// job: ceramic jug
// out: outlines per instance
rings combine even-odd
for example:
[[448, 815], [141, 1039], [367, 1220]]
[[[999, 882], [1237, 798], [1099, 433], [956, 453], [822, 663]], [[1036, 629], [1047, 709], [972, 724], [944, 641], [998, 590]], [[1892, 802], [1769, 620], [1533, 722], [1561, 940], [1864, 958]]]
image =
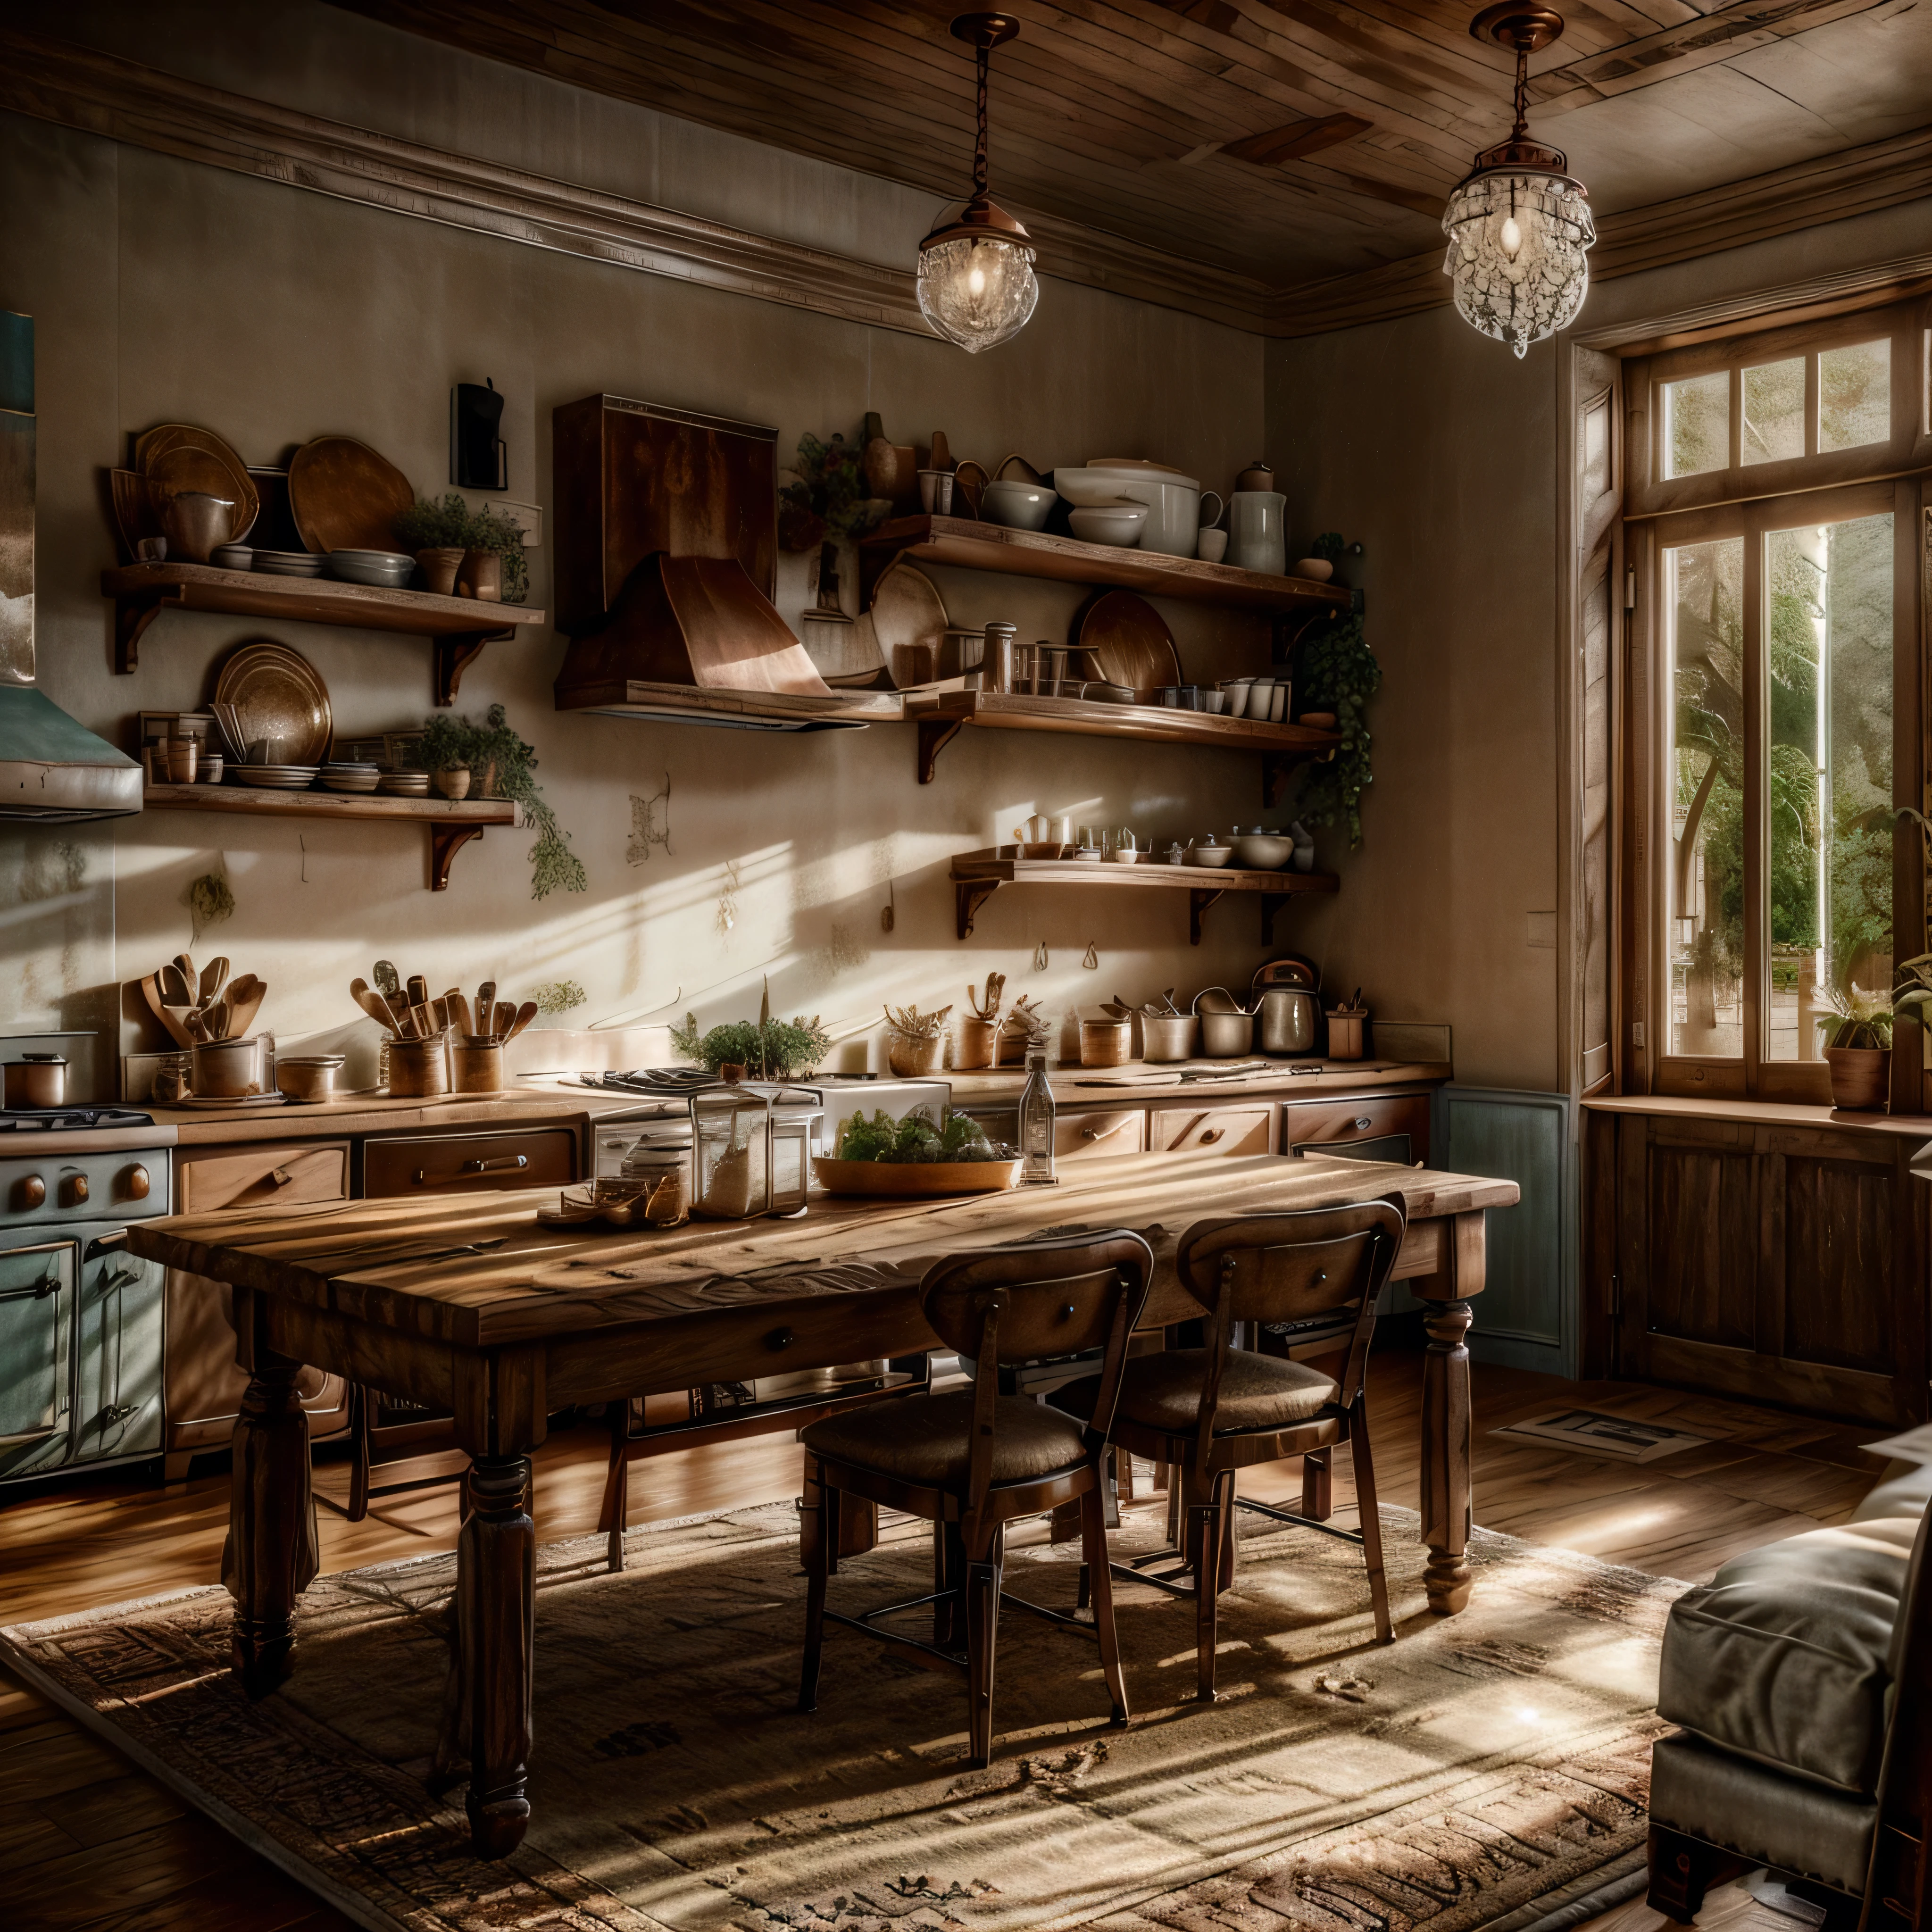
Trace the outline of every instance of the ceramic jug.
[[1228, 513], [1230, 535], [1227, 560], [1238, 568], [1268, 574], [1284, 574], [1286, 566], [1284, 516], [1286, 499], [1282, 493], [1266, 490], [1237, 490], [1228, 499]]

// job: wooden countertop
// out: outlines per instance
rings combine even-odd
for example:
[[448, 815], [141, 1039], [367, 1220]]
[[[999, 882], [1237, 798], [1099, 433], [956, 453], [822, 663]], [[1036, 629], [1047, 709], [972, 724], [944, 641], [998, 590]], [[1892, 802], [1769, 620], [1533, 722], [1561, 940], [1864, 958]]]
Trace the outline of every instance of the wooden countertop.
[[1892, 1115], [1875, 1112], [1845, 1111], [1820, 1105], [1736, 1098], [1625, 1095], [1585, 1099], [1582, 1107], [1599, 1112], [1868, 1132], [1932, 1142], [1932, 1115]]
[[[1060, 1065], [1049, 1070], [1055, 1100], [1063, 1108], [1134, 1105], [1170, 1100], [1184, 1105], [1202, 1098], [1309, 1098], [1394, 1085], [1437, 1084], [1450, 1079], [1453, 1070], [1448, 1064], [1371, 1060], [1354, 1061], [1272, 1060], [1252, 1072], [1230, 1074], [1226, 1060], [1198, 1059], [1169, 1065], [1136, 1061], [1111, 1070]], [[1004, 1069], [988, 1073], [946, 1070], [937, 1076], [951, 1082], [955, 1102], [971, 1105], [1018, 1098], [1025, 1082], [1023, 1069]], [[1246, 1068], [1248, 1060], [1231, 1063]]]
[[394, 1099], [370, 1094], [351, 1094], [315, 1104], [220, 1108], [188, 1108], [150, 1103], [146, 1108], [158, 1124], [175, 1129], [178, 1147], [317, 1138], [422, 1130], [442, 1132], [465, 1127], [538, 1125], [560, 1121], [574, 1122], [586, 1112], [595, 1114], [634, 1102], [636, 1097], [556, 1087], [518, 1087], [494, 1096], [451, 1095], [422, 1099]]

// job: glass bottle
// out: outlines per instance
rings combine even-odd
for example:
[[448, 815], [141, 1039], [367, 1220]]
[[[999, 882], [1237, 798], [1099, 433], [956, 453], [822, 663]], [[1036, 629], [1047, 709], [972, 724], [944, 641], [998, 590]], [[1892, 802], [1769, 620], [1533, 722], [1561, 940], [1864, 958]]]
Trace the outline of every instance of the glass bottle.
[[1056, 1108], [1047, 1072], [1047, 1046], [1044, 1037], [1036, 1036], [1029, 1041], [1026, 1056], [1027, 1078], [1018, 1106], [1018, 1123], [1022, 1184], [1053, 1184], [1056, 1180], [1054, 1160], [1054, 1129]]

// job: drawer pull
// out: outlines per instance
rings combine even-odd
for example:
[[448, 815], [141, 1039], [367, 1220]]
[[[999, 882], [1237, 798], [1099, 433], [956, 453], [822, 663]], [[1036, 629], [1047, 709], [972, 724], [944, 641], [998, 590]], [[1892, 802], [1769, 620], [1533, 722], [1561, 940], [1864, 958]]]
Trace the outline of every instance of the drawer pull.
[[272, 1171], [268, 1178], [272, 1185], [278, 1188], [289, 1184], [293, 1177], [287, 1168], [278, 1167]]
[[1199, 1136], [1199, 1144], [1204, 1145], [1210, 1144], [1222, 1137], [1224, 1130], [1216, 1128], [1204, 1130]]
[[1355, 1117], [1353, 1124], [1357, 1130], [1367, 1130], [1372, 1126], [1371, 1118], [1365, 1116]]
[[1087, 1141], [1096, 1141], [1106, 1137], [1111, 1132], [1118, 1130], [1110, 1130], [1090, 1126], [1082, 1129], [1082, 1137]]
[[416, 1169], [412, 1178], [414, 1184], [419, 1186], [449, 1185], [465, 1177], [503, 1170], [520, 1171], [529, 1166], [528, 1157], [522, 1154], [488, 1158], [476, 1157], [464, 1161], [454, 1174], [432, 1176], [426, 1168]]
[[766, 1338], [767, 1346], [774, 1352], [780, 1352], [790, 1346], [796, 1339], [794, 1330], [788, 1328], [781, 1327], [770, 1332]]

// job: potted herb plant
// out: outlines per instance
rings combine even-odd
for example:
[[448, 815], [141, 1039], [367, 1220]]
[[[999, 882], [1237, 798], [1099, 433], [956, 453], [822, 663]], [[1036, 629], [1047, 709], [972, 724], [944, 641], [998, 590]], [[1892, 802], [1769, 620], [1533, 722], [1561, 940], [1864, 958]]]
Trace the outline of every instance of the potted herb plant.
[[436, 595], [452, 595], [468, 548], [468, 533], [474, 514], [464, 498], [453, 490], [436, 501], [421, 497], [395, 518], [392, 527], [397, 542], [414, 554], [428, 590]]
[[1817, 1023], [1826, 1039], [1824, 1056], [1829, 1066], [1833, 1106], [1844, 1111], [1876, 1111], [1886, 1103], [1894, 1010], [1889, 997], [1851, 987], [1829, 988], [1826, 995], [1830, 1011], [1817, 1017]]
[[465, 532], [466, 554], [457, 579], [457, 594], [484, 600], [521, 604], [528, 593], [528, 574], [521, 526], [490, 506], [471, 516]]
[[471, 776], [466, 790], [478, 796], [509, 799], [522, 806], [526, 818], [538, 836], [531, 851], [532, 897], [539, 900], [554, 891], [583, 892], [588, 887], [583, 862], [569, 849], [569, 839], [534, 779], [535, 749], [507, 724], [504, 706], [492, 705], [480, 727], [462, 714], [439, 712], [426, 720], [418, 755], [423, 769], [434, 775], [466, 771]]

